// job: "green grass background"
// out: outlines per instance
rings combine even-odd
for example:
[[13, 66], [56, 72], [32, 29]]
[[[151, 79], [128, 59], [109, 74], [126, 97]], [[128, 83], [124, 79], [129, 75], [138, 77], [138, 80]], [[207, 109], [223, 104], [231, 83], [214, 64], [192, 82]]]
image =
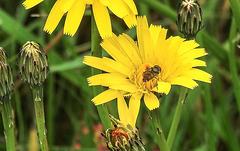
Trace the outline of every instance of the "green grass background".
[[[21, 47], [26, 41], [33, 40], [39, 42], [47, 51], [51, 71], [44, 87], [44, 97], [47, 133], [51, 150], [56, 151], [82, 150], [86, 151], [97, 150], [104, 150], [105, 144], [99, 135], [102, 130], [96, 108], [90, 100], [93, 98], [92, 88], [87, 85], [86, 78], [90, 76], [90, 68], [82, 64], [83, 56], [90, 55], [91, 10], [87, 9], [85, 15], [77, 32], [73, 38], [61, 34], [64, 23], [65, 16], [51, 36], [42, 31], [47, 16], [55, 1], [50, 0], [46, 0], [39, 5], [31, 9], [26, 11], [21, 4], [23, 0], [19, 1], [11, 0], [0, 0], [0, 46], [6, 50], [10, 64], [13, 69], [14, 80], [16, 88], [12, 95], [12, 100], [16, 133], [17, 145], [18, 150], [23, 151], [30, 150], [30, 145], [36, 146], [38, 142], [34, 138], [38, 137], [35, 132], [34, 107], [31, 92], [27, 84], [21, 82], [18, 73], [17, 58]], [[199, 87], [189, 92], [186, 105], [184, 107], [176, 138], [172, 150], [177, 151], [240, 151], [240, 123], [239, 119], [240, 107], [240, 94], [239, 71], [240, 67], [239, 52], [240, 36], [237, 30], [240, 30], [240, 0], [199, 0], [203, 12], [204, 28], [197, 36], [197, 42], [210, 54], [203, 58], [207, 63], [208, 67], [203, 69], [213, 75], [212, 84], [206, 84], [198, 81]], [[176, 12], [179, 0], [135, 0], [140, 15], [146, 15], [150, 23], [163, 26], [168, 29], [168, 36], [173, 35], [184, 36], [178, 32], [175, 22], [177, 16]], [[160, 108], [160, 116], [163, 129], [167, 137], [179, 95], [179, 87], [174, 85], [168, 96], [163, 96]], [[140, 129], [140, 133], [147, 150], [157, 150], [157, 145], [154, 141], [154, 137], [144, 103], [142, 103], [140, 114], [138, 118], [137, 125]], [[135, 28], [128, 30], [122, 20], [111, 14], [111, 20], [114, 33], [118, 34], [123, 33], [129, 34], [132, 38], [136, 39], [136, 35]], [[2, 124], [0, 124], [0, 151], [5, 150], [5, 144]], [[112, 115], [117, 116], [116, 101], [113, 101], [107, 104]], [[43, 16], [38, 18], [30, 16], [37, 13]], [[106, 52], [103, 55], [107, 56]]]

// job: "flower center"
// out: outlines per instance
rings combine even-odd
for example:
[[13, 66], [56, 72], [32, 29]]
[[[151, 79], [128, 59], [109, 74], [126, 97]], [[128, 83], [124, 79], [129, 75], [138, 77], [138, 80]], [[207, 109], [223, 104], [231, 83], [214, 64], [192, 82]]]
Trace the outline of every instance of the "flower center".
[[157, 82], [159, 78], [159, 74], [161, 73], [161, 69], [160, 66], [156, 65], [152, 65], [152, 64], [147, 63], [139, 66], [139, 67], [136, 71], [131, 74], [131, 76], [130, 80], [136, 84], [143, 93], [149, 93], [153, 88], [157, 86]]
[[116, 129], [111, 131], [110, 138], [112, 144], [115, 145], [116, 145], [115, 147], [117, 147], [117, 145], [116, 143], [118, 142], [122, 144], [120, 145], [123, 145], [123, 147], [129, 138], [127, 134], [124, 130], [116, 128]]

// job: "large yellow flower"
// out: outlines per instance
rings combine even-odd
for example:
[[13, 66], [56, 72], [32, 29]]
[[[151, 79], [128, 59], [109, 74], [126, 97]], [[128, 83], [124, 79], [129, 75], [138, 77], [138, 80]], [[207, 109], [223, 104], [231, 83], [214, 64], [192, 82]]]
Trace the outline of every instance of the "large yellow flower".
[[[72, 36], [76, 33], [81, 21], [87, 4], [91, 4], [93, 11], [95, 20], [100, 34], [102, 38], [111, 37], [112, 35], [112, 31], [110, 17], [107, 8], [108, 8], [118, 17], [123, 19], [129, 28], [130, 28], [136, 25], [136, 17], [134, 16], [138, 14], [135, 4], [133, 0], [96, 0], [57, 0], [52, 9], [48, 17], [45, 26], [43, 30], [51, 34], [54, 30], [60, 21], [63, 15], [67, 12], [64, 29], [64, 34]], [[28, 9], [38, 4], [44, 0], [27, 0], [23, 2], [23, 4], [27, 10]]]
[[106, 57], [100, 58], [89, 56], [85, 56], [83, 63], [107, 72], [102, 74], [95, 75], [89, 78], [88, 79], [90, 86], [96, 85], [100, 85], [110, 88], [92, 99], [96, 106], [97, 105], [105, 103], [119, 97], [119, 92], [124, 96], [130, 96], [129, 108], [134, 108], [135, 115], [137, 115], [139, 110], [141, 97], [143, 97], [146, 105], [149, 110], [152, 110], [159, 107], [159, 101], [155, 94], [156, 93], [163, 93], [168, 94], [171, 88], [171, 85], [180, 85], [192, 89], [193, 89], [199, 85], [193, 80], [196, 80], [211, 83], [211, 75], [195, 67], [206, 66], [206, 62], [196, 59], [207, 54], [203, 48], [197, 48], [199, 45], [193, 40], [189, 41], [177, 36], [166, 39], [167, 30], [162, 28], [161, 26], [156, 26], [152, 25], [148, 27], [146, 16], [137, 18], [137, 43], [127, 35], [123, 34], [118, 36], [114, 36], [110, 38], [104, 39], [101, 45], [113, 59], [107, 58]]

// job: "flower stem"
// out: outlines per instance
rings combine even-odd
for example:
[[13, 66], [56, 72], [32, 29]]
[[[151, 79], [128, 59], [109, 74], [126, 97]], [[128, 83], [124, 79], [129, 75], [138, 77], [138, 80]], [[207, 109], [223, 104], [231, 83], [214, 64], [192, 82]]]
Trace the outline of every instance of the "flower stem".
[[150, 117], [152, 126], [156, 140], [158, 145], [161, 150], [162, 151], [170, 151], [167, 145], [167, 142], [162, 129], [160, 122], [158, 111], [158, 109], [153, 109], [155, 110], [150, 111]]
[[15, 148], [15, 141], [14, 128], [13, 124], [12, 111], [11, 102], [9, 98], [10, 97], [7, 97], [2, 100], [3, 102], [3, 104], [1, 104], [2, 113], [2, 117], [4, 128], [4, 132], [6, 143], [6, 145], [7, 151], [13, 151], [17, 150]]
[[178, 102], [174, 116], [171, 126], [167, 140], [167, 143], [170, 150], [171, 150], [176, 134], [178, 126], [180, 121], [181, 115], [183, 109], [183, 105], [184, 106], [187, 95], [188, 89], [183, 87], [182, 87], [180, 92], [180, 96], [179, 97]]
[[43, 90], [42, 86], [33, 86], [32, 88], [34, 103], [35, 108], [36, 122], [37, 120], [38, 136], [39, 140], [41, 149], [43, 151], [49, 151], [48, 143], [47, 138], [46, 126], [45, 119], [44, 111], [43, 98]]
[[[98, 29], [97, 29], [95, 20], [92, 11], [91, 20], [91, 24], [92, 22], [91, 29], [91, 50], [92, 56], [101, 57], [102, 57], [102, 49], [100, 45], [101, 41], [101, 38], [98, 32]], [[109, 113], [107, 108], [103, 103], [102, 105], [98, 105], [97, 108], [101, 121], [105, 130], [109, 128], [111, 128], [111, 122], [109, 116], [108, 117]], [[94, 86], [93, 88], [93, 92], [94, 96], [98, 95], [99, 93], [103, 92], [103, 87], [99, 86]], [[93, 68], [92, 69], [92, 75], [100, 74], [101, 72], [100, 70]]]
[[236, 45], [235, 44], [235, 40], [234, 42], [236, 35], [237, 30], [236, 21], [234, 20], [232, 20], [230, 31], [229, 38], [229, 49], [230, 51], [228, 53], [229, 66], [230, 72], [231, 73], [232, 83], [234, 95], [236, 99], [237, 105], [239, 111], [240, 113], [240, 93], [239, 95], [240, 86], [239, 81], [240, 81], [238, 72], [237, 63], [236, 64], [237, 60], [235, 54]]

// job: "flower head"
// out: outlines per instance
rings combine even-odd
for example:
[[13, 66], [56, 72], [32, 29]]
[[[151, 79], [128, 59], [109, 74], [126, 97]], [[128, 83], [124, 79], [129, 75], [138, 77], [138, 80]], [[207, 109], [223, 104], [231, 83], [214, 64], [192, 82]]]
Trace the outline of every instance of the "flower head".
[[195, 0], [184, 0], [179, 4], [178, 13], [178, 17], [177, 24], [179, 28], [179, 31], [185, 35], [185, 37], [190, 38], [195, 37], [196, 34], [203, 28], [202, 19], [202, 13], [201, 8], [197, 1]]
[[106, 130], [106, 132], [101, 134], [106, 138], [107, 142], [107, 147], [111, 150], [124, 150], [141, 151], [145, 151], [145, 149], [141, 140], [138, 129], [135, 126], [136, 119], [133, 118], [137, 118], [134, 114], [133, 110], [131, 110], [135, 108], [128, 108], [126, 103], [122, 95], [118, 95], [118, 107], [119, 105], [118, 110], [120, 120], [118, 120], [112, 116], [110, 114], [109, 116], [112, 122], [112, 128]]
[[0, 100], [3, 100], [1, 99], [7, 96], [13, 91], [14, 87], [13, 81], [11, 68], [9, 66], [9, 64], [8, 64], [5, 50], [1, 47], [0, 48]]
[[[81, 21], [87, 4], [92, 5], [93, 12], [96, 23], [100, 34], [102, 38], [111, 37], [112, 35], [112, 31], [110, 18], [107, 7], [118, 17], [123, 19], [129, 28], [130, 28], [136, 25], [136, 17], [134, 16], [138, 14], [135, 4], [133, 0], [116, 0], [112, 1], [108, 0], [57, 0], [52, 9], [48, 17], [45, 26], [43, 30], [51, 34], [54, 30], [58, 24], [65, 13], [67, 13], [64, 29], [64, 34], [72, 36], [76, 33]], [[23, 4], [27, 10], [28, 9], [34, 6], [43, 1], [44, 0], [27, 0], [23, 2]]]
[[205, 62], [196, 58], [208, 55], [203, 48], [197, 48], [199, 45], [193, 40], [189, 41], [177, 36], [166, 39], [167, 30], [159, 26], [152, 25], [148, 27], [146, 16], [137, 18], [137, 43], [127, 35], [123, 34], [118, 36], [114, 36], [110, 38], [104, 39], [101, 45], [113, 59], [107, 58], [105, 57], [101, 58], [89, 56], [85, 56], [83, 63], [107, 72], [105, 73], [92, 76], [88, 80], [90, 86], [96, 85], [100, 85], [110, 88], [103, 92], [91, 100], [97, 105], [102, 104], [112, 100], [118, 97], [120, 91], [122, 95], [130, 97], [129, 108], [134, 108], [136, 116], [138, 113], [141, 98], [143, 97], [146, 105], [149, 110], [152, 110], [159, 107], [159, 101], [155, 94], [155, 93], [168, 94], [172, 85], [180, 85], [192, 89], [193, 89], [199, 85], [194, 80], [210, 83], [211, 81], [211, 75], [195, 67], [206, 66]]
[[27, 41], [22, 47], [20, 52], [19, 55], [19, 67], [20, 73], [24, 81], [28, 82], [31, 86], [40, 85], [45, 81], [49, 71], [48, 63], [46, 54], [43, 51], [42, 47], [37, 43], [33, 41]]

